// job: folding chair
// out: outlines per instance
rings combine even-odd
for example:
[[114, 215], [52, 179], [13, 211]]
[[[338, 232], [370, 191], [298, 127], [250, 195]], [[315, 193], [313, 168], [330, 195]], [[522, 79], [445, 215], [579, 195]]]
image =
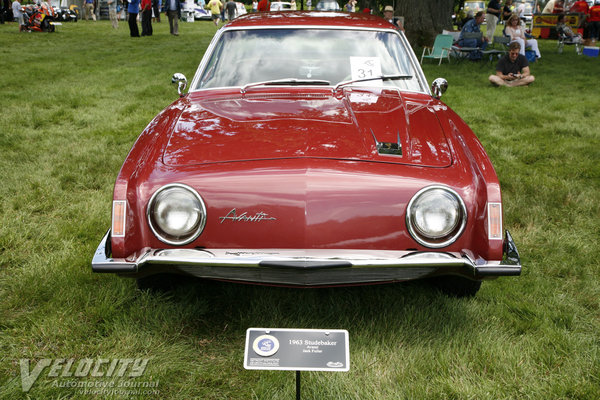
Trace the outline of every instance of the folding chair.
[[[454, 45], [452, 48], [452, 54], [456, 59], [459, 62], [468, 58], [470, 59], [479, 60], [479, 56], [473, 56], [474, 53], [482, 54], [482, 47], [470, 47]], [[483, 36], [482, 32], [464, 32], [462, 38], [464, 40], [469, 40], [474, 39], [476, 43], [481, 42]]]
[[504, 55], [507, 54], [510, 41], [510, 38], [506, 36], [494, 36], [492, 42], [491, 47], [482, 52], [484, 56], [489, 58], [490, 64], [493, 60], [494, 56], [496, 56], [499, 58]]
[[449, 35], [438, 34], [435, 39], [433, 47], [424, 47], [420, 63], [422, 64], [424, 58], [439, 60], [438, 66], [442, 64], [441, 63], [442, 59], [446, 58], [450, 62], [449, 54], [452, 47], [453, 37]]
[[459, 42], [458, 41], [460, 37], [460, 31], [451, 31], [443, 29], [442, 34], [447, 35], [451, 35], [453, 38], [453, 43]]

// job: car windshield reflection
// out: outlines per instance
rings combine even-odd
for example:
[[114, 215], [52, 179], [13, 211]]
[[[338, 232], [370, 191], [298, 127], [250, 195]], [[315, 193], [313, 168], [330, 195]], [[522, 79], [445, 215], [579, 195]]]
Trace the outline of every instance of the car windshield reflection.
[[[325, 81], [334, 86], [341, 82], [358, 81], [355, 85], [370, 86], [391, 86], [412, 91], [424, 91], [417, 78], [409, 56], [399, 35], [393, 32], [366, 30], [322, 29], [262, 29], [225, 31], [218, 40], [206, 65], [201, 73], [194, 90], [227, 87], [244, 87], [260, 82], [294, 80], [302, 82]], [[410, 78], [398, 80], [368, 79], [380, 76], [404, 76]]]

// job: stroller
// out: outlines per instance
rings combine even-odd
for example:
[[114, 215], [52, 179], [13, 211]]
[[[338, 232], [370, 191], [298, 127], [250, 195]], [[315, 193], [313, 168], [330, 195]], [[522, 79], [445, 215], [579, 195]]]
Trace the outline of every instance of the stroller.
[[558, 39], [557, 48], [557, 53], [562, 54], [565, 45], [575, 45], [577, 55], [581, 55], [583, 52], [583, 43], [582, 38], [578, 35], [573, 36], [569, 36], [560, 26], [557, 30]]

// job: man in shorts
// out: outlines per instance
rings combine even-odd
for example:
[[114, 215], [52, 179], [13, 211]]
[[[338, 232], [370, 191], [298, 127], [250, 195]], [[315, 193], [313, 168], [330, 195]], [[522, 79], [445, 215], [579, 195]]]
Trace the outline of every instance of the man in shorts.
[[214, 22], [215, 26], [218, 26], [218, 23], [220, 19], [220, 15], [223, 8], [223, 5], [220, 0], [210, 0], [206, 7], [210, 9], [213, 22]]
[[12, 4], [13, 15], [15, 19], [19, 25], [19, 32], [21, 32], [25, 30], [24, 23], [24, 18], [21, 3], [17, 0], [15, 0]]
[[517, 42], [512, 42], [509, 47], [509, 53], [499, 60], [496, 67], [496, 74], [489, 77], [489, 81], [494, 85], [499, 86], [507, 86], [511, 87], [528, 85], [536, 79], [530, 73], [528, 62], [526, 57], [520, 54], [520, 44]]

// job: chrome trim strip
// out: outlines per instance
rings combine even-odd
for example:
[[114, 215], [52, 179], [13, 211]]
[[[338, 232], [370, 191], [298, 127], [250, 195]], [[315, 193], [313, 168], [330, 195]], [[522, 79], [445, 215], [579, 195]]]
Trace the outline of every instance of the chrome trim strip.
[[[414, 279], [426, 276], [436, 272], [461, 275], [473, 279], [482, 279], [488, 277], [520, 275], [521, 269], [520, 260], [513, 251], [511, 258], [505, 261], [472, 260], [465, 254], [437, 252], [393, 251], [362, 250], [284, 249], [145, 249], [132, 259], [112, 259], [109, 253], [110, 231], [103, 237], [92, 260], [92, 271], [97, 272], [128, 274], [135, 275], [145, 266], [155, 265], [170, 266], [174, 269], [193, 275], [217, 279], [230, 279], [244, 281], [267, 283], [302, 284], [334, 284], [378, 282], [400, 279], [396, 277], [401, 275], [407, 279]], [[507, 231], [508, 247], [516, 251], [516, 247]], [[310, 275], [333, 280], [317, 283]], [[294, 276], [300, 277], [303, 282], [294, 282]], [[282, 281], [273, 279], [287, 279]]]
[[100, 273], [134, 273], [138, 271], [138, 264], [141, 260], [139, 258], [133, 262], [128, 261], [124, 259], [116, 259], [110, 258], [110, 239], [111, 231], [109, 230], [104, 236], [99, 245], [92, 259], [92, 271]]

